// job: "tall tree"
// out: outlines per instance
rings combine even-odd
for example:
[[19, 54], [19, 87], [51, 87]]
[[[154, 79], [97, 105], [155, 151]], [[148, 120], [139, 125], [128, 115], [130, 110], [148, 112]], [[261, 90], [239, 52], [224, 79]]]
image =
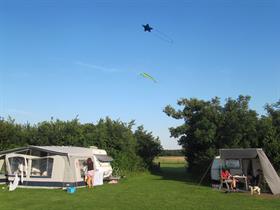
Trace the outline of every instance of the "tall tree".
[[260, 147], [264, 148], [267, 155], [274, 166], [276, 170], [280, 170], [280, 101], [277, 102], [273, 104], [268, 104], [265, 106], [266, 112], [267, 110], [267, 115], [262, 117], [259, 121], [258, 127], [259, 147]]
[[258, 140], [256, 127], [258, 122], [258, 117], [257, 113], [253, 110], [249, 109], [249, 105], [250, 97], [241, 95], [236, 99], [228, 98], [222, 110], [222, 119], [220, 122], [220, 126], [218, 132], [218, 143], [217, 148], [234, 148], [243, 147], [241, 148], [256, 147], [258, 144]]
[[176, 111], [173, 107], [169, 106], [165, 107], [164, 111], [167, 115], [172, 117], [176, 119], [181, 119], [185, 122], [180, 126], [174, 128], [170, 128], [171, 136], [177, 138], [179, 138], [178, 143], [184, 148], [185, 154], [187, 158], [190, 170], [192, 170], [194, 166], [205, 165], [216, 153], [216, 143], [217, 129], [219, 128], [219, 124], [221, 120], [221, 109], [219, 98], [214, 98], [210, 101], [199, 100], [191, 98], [192, 99], [182, 99], [178, 101], [178, 105], [184, 108]]
[[178, 142], [183, 148], [189, 164], [189, 169], [192, 170], [194, 166], [198, 166], [198, 168], [204, 168], [200, 166], [210, 163], [214, 156], [218, 154], [218, 149], [221, 148], [246, 147], [256, 147], [258, 143], [257, 127], [258, 121], [257, 113], [253, 110], [249, 109], [248, 105], [250, 100], [250, 96], [240, 96], [236, 99], [228, 98], [224, 106], [220, 106], [220, 100], [216, 97], [209, 101], [194, 99], [182, 99], [178, 101], [178, 105], [184, 107], [180, 110], [176, 110], [169, 105], [165, 107], [164, 111], [167, 115], [177, 119], [183, 119], [184, 123], [180, 126], [174, 128], [170, 128], [171, 137], [179, 138]]
[[0, 119], [0, 150], [3, 150], [13, 148], [17, 146], [21, 146], [24, 145], [24, 142], [22, 138], [21, 127], [21, 125], [15, 123], [15, 122], [16, 121], [9, 117], [7, 120]]
[[142, 158], [146, 166], [149, 167], [153, 165], [153, 162], [154, 158], [160, 154], [162, 150], [162, 145], [161, 147], [160, 141], [158, 137], [156, 139], [152, 134], [152, 133], [145, 130], [143, 126], [139, 126], [135, 132], [133, 132], [137, 142], [136, 151], [137, 149], [137, 154]]

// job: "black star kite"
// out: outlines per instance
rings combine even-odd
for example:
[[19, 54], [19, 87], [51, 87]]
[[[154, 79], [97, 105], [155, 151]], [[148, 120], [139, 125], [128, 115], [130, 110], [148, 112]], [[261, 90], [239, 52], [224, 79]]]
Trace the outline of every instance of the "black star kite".
[[152, 32], [150, 31], [154, 29], [148, 24], [144, 25], [141, 25], [144, 27], [144, 31], [147, 32]]

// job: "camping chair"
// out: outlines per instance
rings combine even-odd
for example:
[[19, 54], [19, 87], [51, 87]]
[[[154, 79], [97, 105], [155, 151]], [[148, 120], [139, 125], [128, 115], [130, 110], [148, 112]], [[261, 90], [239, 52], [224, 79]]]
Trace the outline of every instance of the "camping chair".
[[221, 177], [220, 182], [219, 189], [220, 191], [223, 186], [223, 184], [225, 184], [228, 192], [232, 191], [231, 190], [229, 184], [233, 181], [228, 179], [227, 180], [223, 180]]
[[121, 173], [119, 168], [118, 167], [114, 167], [112, 173], [112, 177], [120, 177], [120, 175]]
[[219, 189], [220, 191], [223, 186], [225, 183], [225, 185], [227, 189], [226, 191], [229, 192], [231, 191], [231, 189], [229, 185], [230, 184], [234, 181], [231, 179], [227, 179], [223, 178], [222, 174], [222, 170], [220, 173], [220, 182]]
[[113, 174], [109, 177], [105, 178], [106, 181], [119, 180], [120, 180], [121, 176], [120, 173], [120, 169], [118, 167], [114, 167], [112, 173]]

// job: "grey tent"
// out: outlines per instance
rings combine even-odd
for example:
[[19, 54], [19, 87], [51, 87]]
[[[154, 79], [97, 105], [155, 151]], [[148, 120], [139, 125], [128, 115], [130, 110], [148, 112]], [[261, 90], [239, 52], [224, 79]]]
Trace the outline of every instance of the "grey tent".
[[253, 163], [252, 169], [256, 171], [257, 169], [261, 169], [263, 171], [263, 175], [265, 180], [270, 188], [271, 192], [276, 195], [276, 194], [280, 194], [280, 179], [278, 175], [267, 157], [263, 150], [259, 148], [249, 148], [247, 149], [220, 149], [220, 159], [224, 160], [231, 159], [238, 159], [242, 161], [242, 172], [246, 175], [248, 174], [246, 174], [248, 167], [248, 160], [252, 160], [254, 164]]

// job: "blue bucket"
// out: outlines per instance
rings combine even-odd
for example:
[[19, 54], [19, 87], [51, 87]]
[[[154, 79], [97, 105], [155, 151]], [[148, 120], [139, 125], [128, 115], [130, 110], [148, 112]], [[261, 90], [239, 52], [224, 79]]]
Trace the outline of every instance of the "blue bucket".
[[76, 188], [74, 187], [67, 187], [67, 192], [72, 194], [76, 192]]

